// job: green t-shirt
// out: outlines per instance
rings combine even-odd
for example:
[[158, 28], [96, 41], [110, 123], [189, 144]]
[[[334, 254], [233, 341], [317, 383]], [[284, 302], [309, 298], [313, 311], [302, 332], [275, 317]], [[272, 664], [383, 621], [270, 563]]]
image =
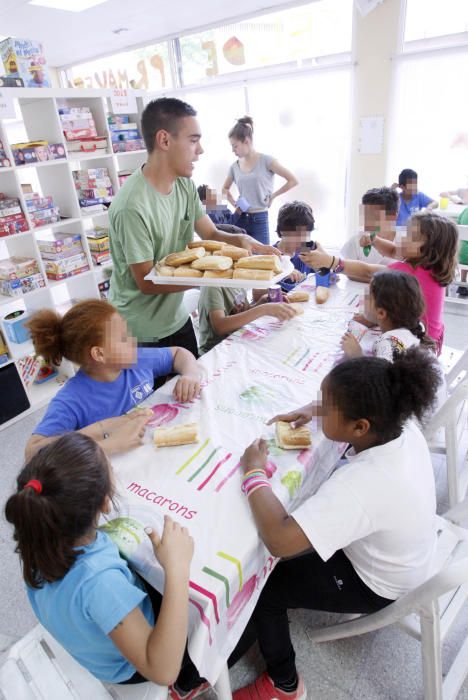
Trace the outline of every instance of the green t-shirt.
[[156, 191], [148, 182], [139, 168], [128, 179], [116, 196], [109, 210], [109, 224], [110, 248], [113, 266], [110, 288], [109, 299], [127, 321], [130, 330], [140, 342], [156, 341], [177, 332], [187, 321], [188, 315], [183, 303], [183, 293], [145, 295], [138, 288], [130, 269], [131, 264], [158, 260], [170, 253], [183, 250], [193, 238], [194, 223], [205, 214], [193, 181], [188, 178], [177, 178], [170, 195], [164, 195]]
[[199, 348], [200, 354], [206, 353], [225, 338], [228, 335], [220, 336], [215, 333], [211, 324], [209, 316], [210, 312], [216, 310], [223, 310], [225, 315], [229, 315], [233, 309], [237, 298], [238, 304], [241, 300], [238, 297], [242, 296], [242, 300], [246, 301], [244, 289], [236, 288], [202, 287], [199, 302]]

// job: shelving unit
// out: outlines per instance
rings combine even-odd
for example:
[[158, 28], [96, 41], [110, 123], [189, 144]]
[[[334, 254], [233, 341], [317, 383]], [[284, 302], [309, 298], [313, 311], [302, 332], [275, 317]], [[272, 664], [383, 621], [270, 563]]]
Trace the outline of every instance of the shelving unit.
[[[45, 281], [45, 287], [17, 297], [0, 296], [0, 323], [8, 348], [11, 363], [15, 363], [33, 352], [32, 343], [14, 344], [6, 336], [3, 320], [8, 313], [20, 309], [30, 313], [42, 308], [56, 308], [62, 313], [76, 301], [91, 298], [100, 298], [98, 284], [108, 278], [106, 271], [112, 264], [94, 267], [85, 232], [95, 225], [106, 226], [108, 217], [107, 212], [94, 212], [87, 214], [80, 209], [72, 175], [73, 170], [106, 167], [115, 193], [120, 189], [118, 173], [123, 170], [134, 170], [146, 162], [145, 150], [113, 153], [107, 115], [112, 113], [111, 90], [39, 89], [10, 88], [7, 93], [15, 100], [16, 118], [0, 121], [0, 137], [12, 166], [0, 169], [0, 192], [19, 198], [29, 226], [29, 231], [0, 238], [0, 260], [14, 255], [35, 257]], [[108, 153], [102, 154], [67, 152], [67, 158], [15, 166], [10, 145], [21, 142], [39, 140], [67, 145], [63, 135], [58, 109], [67, 106], [86, 106], [91, 110], [99, 134], [108, 138]], [[50, 238], [58, 232], [69, 234], [79, 233], [90, 270], [64, 280], [54, 281], [47, 279], [37, 240]], [[21, 185], [30, 183], [34, 191], [44, 196], [51, 195], [63, 218], [60, 222], [33, 229]], [[0, 426], [0, 431], [19, 418], [48, 403], [66, 379], [73, 374], [73, 367], [67, 362], [60, 368], [59, 377], [39, 385], [24, 386], [32, 408]], [[141, 113], [150, 97], [143, 91], [131, 91], [136, 98], [137, 112], [127, 114], [140, 126]]]

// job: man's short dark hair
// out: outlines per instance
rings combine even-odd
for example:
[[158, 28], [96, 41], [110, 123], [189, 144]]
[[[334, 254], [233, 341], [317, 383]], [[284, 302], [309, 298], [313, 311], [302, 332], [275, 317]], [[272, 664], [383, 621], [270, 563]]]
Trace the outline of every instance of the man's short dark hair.
[[362, 196], [362, 205], [375, 205], [384, 208], [386, 215], [395, 215], [398, 213], [399, 203], [399, 195], [394, 189], [387, 187], [383, 187], [379, 188], [374, 188], [369, 190]]
[[400, 173], [398, 179], [398, 184], [402, 186], [406, 186], [409, 180], [417, 180], [418, 178], [417, 172], [411, 169], [403, 169]]
[[142, 113], [141, 122], [142, 133], [146, 148], [149, 154], [153, 151], [156, 133], [161, 130], [165, 130], [175, 136], [178, 133], [180, 120], [186, 117], [195, 117], [197, 113], [195, 109], [187, 103], [175, 98], [160, 98], [149, 102]]
[[197, 191], [200, 199], [203, 204], [206, 200], [206, 198], [208, 186], [209, 185], [203, 184], [199, 186], [198, 185]]
[[280, 236], [282, 231], [294, 231], [300, 227], [310, 231], [314, 230], [315, 221], [312, 209], [307, 203], [295, 200], [282, 205], [278, 213], [276, 233]]

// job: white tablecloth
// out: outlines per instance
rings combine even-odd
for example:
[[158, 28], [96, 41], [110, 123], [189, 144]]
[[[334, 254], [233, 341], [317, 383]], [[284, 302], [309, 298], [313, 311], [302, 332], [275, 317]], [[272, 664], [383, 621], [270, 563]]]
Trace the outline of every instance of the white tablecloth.
[[[315, 491], [331, 473], [343, 451], [345, 445], [329, 442], [313, 424], [313, 444], [311, 450], [283, 452], [274, 446], [274, 426], [267, 427], [264, 422], [274, 415], [308, 403], [316, 397], [322, 380], [340, 355], [339, 341], [358, 305], [363, 285], [341, 280], [326, 304], [318, 307], [314, 301], [304, 304], [305, 314], [286, 323], [266, 316], [236, 333], [199, 360], [204, 374], [202, 396], [190, 404], [177, 405], [171, 395], [175, 379], [154, 393], [145, 403], [155, 409], [154, 424], [174, 424], [196, 421], [199, 425], [199, 443], [175, 448], [155, 448], [152, 443], [152, 429], [147, 430], [146, 443], [136, 450], [112, 459], [119, 494], [120, 516], [130, 516], [161, 531], [165, 513], [188, 527], [195, 540], [195, 553], [191, 568], [190, 593], [189, 653], [201, 674], [213, 684], [247, 624], [265, 582], [275, 563], [258, 536], [246, 499], [240, 492], [241, 474], [239, 459], [247, 445], [260, 435], [271, 441], [270, 458], [275, 472], [272, 478], [274, 492], [290, 512]], [[134, 566], [151, 585], [162, 591], [163, 574], [154, 557], [148, 539], [143, 539], [129, 557]]]

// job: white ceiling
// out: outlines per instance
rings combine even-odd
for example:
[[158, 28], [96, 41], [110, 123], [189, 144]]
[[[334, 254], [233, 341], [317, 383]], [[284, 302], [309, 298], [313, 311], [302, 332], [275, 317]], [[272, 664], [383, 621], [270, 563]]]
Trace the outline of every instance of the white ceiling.
[[[155, 41], [159, 38], [183, 33], [196, 28], [210, 26], [263, 11], [268, 12], [280, 6], [289, 6], [303, 4], [305, 0], [294, 2], [282, 0], [196, 0], [110, 0], [93, 8], [79, 13], [30, 5], [26, 0], [0, 0], [0, 35], [39, 40], [43, 43], [46, 57], [50, 66], [62, 66], [82, 62], [95, 57], [122, 51], [127, 48]], [[123, 27], [129, 30], [117, 35], [111, 31]], [[72, 6], [74, 0], [68, 0]]]

